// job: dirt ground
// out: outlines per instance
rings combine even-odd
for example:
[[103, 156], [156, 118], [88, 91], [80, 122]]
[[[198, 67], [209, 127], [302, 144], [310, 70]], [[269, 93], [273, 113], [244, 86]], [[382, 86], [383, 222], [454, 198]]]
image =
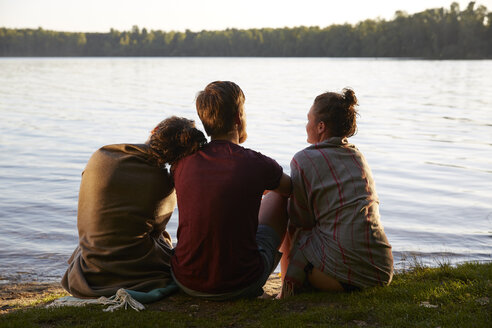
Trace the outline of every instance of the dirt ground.
[[[43, 305], [47, 304], [46, 298], [51, 297], [55, 298], [70, 295], [61, 287], [60, 283], [43, 283], [34, 282], [30, 283], [20, 283], [0, 284], [0, 315], [28, 307]], [[159, 310], [165, 305], [166, 308], [170, 307], [180, 307], [189, 308], [191, 305], [201, 303], [209, 303], [192, 298], [181, 292], [170, 296], [162, 301], [151, 304], [145, 307], [151, 310]], [[276, 274], [272, 274], [264, 287], [264, 298], [274, 298], [280, 292], [281, 286], [281, 282], [280, 277]]]

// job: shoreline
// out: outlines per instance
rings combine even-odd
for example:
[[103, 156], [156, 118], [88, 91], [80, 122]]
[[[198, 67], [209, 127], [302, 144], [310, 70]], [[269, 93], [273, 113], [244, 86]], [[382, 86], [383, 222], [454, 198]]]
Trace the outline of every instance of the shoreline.
[[[67, 291], [65, 291], [59, 282], [34, 282], [12, 282], [0, 284], [0, 315], [6, 314], [31, 307], [35, 307], [40, 304], [43, 306], [57, 298], [70, 295]], [[264, 287], [265, 294], [264, 298], [273, 298], [281, 291], [281, 280], [278, 273], [271, 274]], [[159, 308], [161, 302], [167, 299], [177, 299], [184, 300], [193, 298], [180, 291], [167, 297], [160, 301], [145, 305], [150, 309], [155, 308]]]
[[1, 315], [25, 308], [34, 306], [42, 302], [43, 299], [52, 295], [59, 295], [59, 297], [68, 295], [59, 282], [24, 282], [18, 283], [12, 282], [14, 283], [8, 283], [0, 284], [0, 315]]
[[146, 304], [146, 310], [139, 312], [128, 309], [111, 312], [104, 312], [104, 306], [64, 307], [45, 307], [55, 299], [67, 295], [58, 283], [43, 283], [11, 284], [0, 286], [0, 299], [2, 306], [0, 317], [0, 326], [19, 327], [70, 327], [74, 326], [89, 327], [119, 327], [128, 326], [129, 322], [138, 322], [139, 326], [158, 327], [165, 325], [171, 327], [330, 327], [467, 327], [488, 328], [492, 319], [490, 296], [492, 289], [492, 264], [467, 263], [456, 267], [444, 264], [436, 268], [416, 266], [410, 271], [395, 275], [392, 283], [385, 288], [375, 287], [352, 293], [334, 293], [311, 291], [280, 300], [268, 299], [269, 294], [280, 286], [280, 277], [271, 276], [265, 288], [268, 297], [254, 299], [217, 302], [200, 299], [178, 292], [154, 303]]

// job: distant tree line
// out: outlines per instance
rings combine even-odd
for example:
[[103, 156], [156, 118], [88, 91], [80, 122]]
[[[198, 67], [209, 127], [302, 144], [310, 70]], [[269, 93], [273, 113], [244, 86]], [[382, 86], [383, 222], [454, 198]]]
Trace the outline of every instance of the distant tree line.
[[429, 58], [461, 58], [465, 59], [492, 58], [492, 15], [485, 6], [475, 6], [475, 2], [470, 2], [466, 8], [461, 11], [458, 3], [453, 2], [449, 8], [430, 9], [411, 15], [398, 10], [392, 20], [370, 19], [354, 24], [332, 25], [325, 28], [300, 26], [293, 28], [229, 29], [220, 31], [178, 32], [150, 31], [134, 26], [131, 31], [119, 31], [111, 29], [109, 33], [74, 33], [50, 31], [41, 29], [16, 29], [0, 28], [0, 56], [248, 56], [271, 57], [406, 57]]

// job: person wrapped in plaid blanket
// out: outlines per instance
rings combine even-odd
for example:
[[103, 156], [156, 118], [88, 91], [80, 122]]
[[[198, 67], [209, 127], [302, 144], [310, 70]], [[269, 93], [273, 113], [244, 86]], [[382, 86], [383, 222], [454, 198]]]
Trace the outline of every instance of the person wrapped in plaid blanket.
[[281, 249], [284, 254], [281, 261], [283, 284], [280, 298], [294, 294], [307, 285], [323, 291], [351, 291], [373, 286], [384, 286], [391, 282], [393, 274], [393, 258], [391, 248], [380, 221], [379, 210], [379, 201], [371, 171], [362, 153], [346, 139], [356, 133], [357, 99], [353, 90], [345, 88], [342, 93], [326, 92], [316, 98], [307, 116], [308, 122], [306, 126], [307, 140], [311, 145], [297, 153], [291, 161], [291, 175], [293, 190], [289, 204], [289, 228]]

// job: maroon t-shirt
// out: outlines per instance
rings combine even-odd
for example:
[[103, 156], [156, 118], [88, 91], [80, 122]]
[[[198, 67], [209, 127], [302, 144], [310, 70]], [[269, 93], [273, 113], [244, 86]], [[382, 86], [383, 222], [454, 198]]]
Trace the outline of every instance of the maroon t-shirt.
[[259, 153], [227, 141], [216, 140], [209, 143], [196, 153], [179, 161], [175, 167], [174, 178], [179, 210], [179, 226], [177, 232], [178, 242], [171, 262], [174, 275], [181, 284], [190, 289], [208, 293], [223, 293], [246, 287], [258, 279], [264, 267], [256, 243], [256, 234], [258, 223], [258, 214], [263, 191], [278, 188], [283, 170], [276, 161]]

